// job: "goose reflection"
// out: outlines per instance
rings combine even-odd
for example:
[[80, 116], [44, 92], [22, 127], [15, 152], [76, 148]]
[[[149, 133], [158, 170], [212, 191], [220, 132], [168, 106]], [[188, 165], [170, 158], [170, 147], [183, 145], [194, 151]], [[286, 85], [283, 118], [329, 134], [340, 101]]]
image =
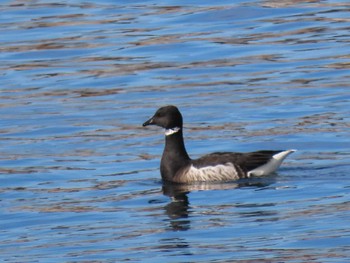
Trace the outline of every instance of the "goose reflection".
[[170, 220], [171, 229], [175, 231], [179, 231], [188, 230], [190, 227], [190, 220], [188, 219], [189, 215], [189, 204], [188, 195], [189, 191], [182, 189], [181, 185], [175, 184], [168, 184], [164, 183], [162, 188], [163, 194], [171, 198], [171, 202], [168, 203], [164, 208], [165, 212]]
[[190, 215], [192, 211], [188, 195], [191, 192], [210, 190], [233, 190], [238, 188], [247, 187], [261, 188], [262, 189], [269, 186], [275, 181], [275, 177], [263, 177], [265, 178], [248, 179], [244, 179], [237, 181], [233, 182], [219, 183], [206, 183], [184, 184], [177, 184], [164, 182], [162, 187], [163, 195], [170, 197], [171, 201], [166, 205], [164, 206], [164, 210], [170, 221], [170, 228], [174, 231], [185, 231], [191, 229], [191, 222]]

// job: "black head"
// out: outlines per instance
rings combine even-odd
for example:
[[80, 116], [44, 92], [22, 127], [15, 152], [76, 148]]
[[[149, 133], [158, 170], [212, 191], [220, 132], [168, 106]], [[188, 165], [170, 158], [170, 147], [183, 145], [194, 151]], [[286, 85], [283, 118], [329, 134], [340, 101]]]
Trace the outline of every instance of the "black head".
[[156, 125], [162, 127], [166, 129], [171, 129], [176, 127], [181, 128], [182, 128], [183, 123], [182, 118], [182, 116], [180, 112], [176, 106], [169, 105], [169, 106], [162, 107], [157, 110], [153, 117], [152, 117], [144, 123], [143, 122], [143, 126], [152, 125]]

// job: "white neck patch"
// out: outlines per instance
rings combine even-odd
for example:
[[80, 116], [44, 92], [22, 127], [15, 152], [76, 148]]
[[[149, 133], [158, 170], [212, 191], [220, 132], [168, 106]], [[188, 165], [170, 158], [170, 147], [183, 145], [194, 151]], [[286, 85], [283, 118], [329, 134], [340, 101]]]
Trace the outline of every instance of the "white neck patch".
[[167, 129], [165, 131], [165, 136], [168, 136], [178, 132], [181, 128], [177, 127], [173, 127], [175, 128]]

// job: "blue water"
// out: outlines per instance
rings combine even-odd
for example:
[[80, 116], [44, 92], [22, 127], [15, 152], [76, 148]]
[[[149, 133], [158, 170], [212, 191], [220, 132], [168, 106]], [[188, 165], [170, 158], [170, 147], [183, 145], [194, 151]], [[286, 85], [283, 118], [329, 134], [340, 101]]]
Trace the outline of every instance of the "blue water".
[[[349, 141], [350, 123], [350, 59], [350, 26], [348, 1], [220, 1], [187, 1], [183, 3], [171, 1], [52, 1], [3, 1], [0, 5], [1, 39], [0, 92], [0, 261], [7, 262], [350, 262], [350, 145]], [[158, 168], [163, 146], [163, 131], [155, 127], [145, 128], [140, 126], [159, 107], [167, 104], [177, 105], [183, 113], [185, 125], [184, 132], [188, 151], [193, 158], [215, 151], [252, 151], [260, 149], [296, 149], [275, 175], [230, 183], [181, 186], [162, 185]]]

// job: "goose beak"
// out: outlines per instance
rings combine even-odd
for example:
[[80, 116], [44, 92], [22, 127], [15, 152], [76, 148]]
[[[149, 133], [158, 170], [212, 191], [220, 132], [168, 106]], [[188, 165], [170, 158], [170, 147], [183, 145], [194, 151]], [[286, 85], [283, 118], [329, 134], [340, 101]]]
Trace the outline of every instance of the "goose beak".
[[144, 127], [149, 125], [153, 125], [154, 123], [153, 117], [151, 118], [145, 122], [144, 122], [142, 126]]

